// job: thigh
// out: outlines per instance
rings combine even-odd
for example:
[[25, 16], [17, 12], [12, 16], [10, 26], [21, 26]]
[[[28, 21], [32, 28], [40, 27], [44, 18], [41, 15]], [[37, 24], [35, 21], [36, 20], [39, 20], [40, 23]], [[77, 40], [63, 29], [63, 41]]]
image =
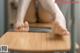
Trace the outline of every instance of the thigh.
[[35, 23], [37, 21], [36, 14], [36, 10], [35, 5], [36, 7], [35, 2], [37, 0], [32, 0], [29, 7], [27, 13], [26, 11], [26, 15], [24, 21], [28, 21], [30, 23]]
[[40, 5], [39, 6], [38, 14], [39, 16], [39, 22], [43, 22], [48, 23], [54, 21], [55, 17], [55, 15], [52, 16], [49, 12]]
[[55, 0], [39, 0], [39, 1], [43, 8], [45, 8], [49, 13], [50, 11], [50, 14], [54, 15], [57, 11], [59, 9], [56, 9], [56, 4]]
[[50, 7], [48, 6], [52, 4], [55, 3], [55, 0], [39, 0], [40, 4], [46, 9]]

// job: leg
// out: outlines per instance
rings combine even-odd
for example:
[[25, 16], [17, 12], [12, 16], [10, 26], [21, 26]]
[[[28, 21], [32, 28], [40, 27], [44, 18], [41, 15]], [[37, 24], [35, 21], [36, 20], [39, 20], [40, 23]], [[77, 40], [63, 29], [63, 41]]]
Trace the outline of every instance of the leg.
[[[18, 29], [22, 30], [22, 29], [20, 29], [21, 27], [27, 27], [27, 29], [26, 30], [28, 31], [29, 30], [28, 23], [26, 21], [24, 25], [24, 18], [29, 6], [29, 4], [30, 4], [31, 0], [21, 0], [22, 3], [21, 3], [21, 5], [19, 6], [19, 8], [18, 8], [18, 14], [17, 15], [16, 31], [18, 31]], [[24, 26], [25, 25], [25, 26]], [[24, 29], [24, 28], [23, 28]]]
[[65, 18], [60, 10], [58, 6], [55, 2], [55, 0], [39, 0], [39, 1], [44, 8], [52, 14], [50, 15], [54, 15], [55, 13], [55, 21], [52, 21], [53, 27], [52, 28], [54, 29], [54, 33], [56, 33], [62, 35], [69, 35], [69, 33], [66, 27], [66, 22]]
[[29, 7], [27, 12], [25, 16], [24, 22], [27, 21], [30, 23], [36, 23], [37, 22], [36, 13], [36, 7], [35, 9], [36, 5], [36, 2], [35, 4], [36, 0], [32, 0]]
[[39, 22], [44, 23], [49, 23], [54, 20], [53, 16], [46, 10], [39, 4], [38, 12], [39, 18]]

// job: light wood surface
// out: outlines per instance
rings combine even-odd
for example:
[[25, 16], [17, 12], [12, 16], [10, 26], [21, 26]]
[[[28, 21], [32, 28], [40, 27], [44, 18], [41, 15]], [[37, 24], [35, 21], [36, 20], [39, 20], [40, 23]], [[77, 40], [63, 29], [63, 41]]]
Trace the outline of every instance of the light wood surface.
[[[64, 36], [63, 39], [50, 39], [50, 37], [49, 33], [39, 33], [25, 32], [8, 32], [4, 34], [0, 39], [0, 45], [8, 45], [9, 49], [17, 50], [28, 51], [61, 51], [70, 50], [70, 36]], [[78, 48], [77, 44], [76, 47]]]

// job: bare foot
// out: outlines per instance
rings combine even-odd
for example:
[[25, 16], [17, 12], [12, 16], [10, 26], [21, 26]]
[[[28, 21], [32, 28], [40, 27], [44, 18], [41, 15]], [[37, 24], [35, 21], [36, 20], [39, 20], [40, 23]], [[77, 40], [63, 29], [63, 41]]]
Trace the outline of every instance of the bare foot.
[[17, 26], [16, 24], [15, 31], [20, 32], [25, 32], [29, 31], [29, 26], [27, 21], [22, 24], [23, 25]]
[[70, 32], [66, 29], [68, 28], [64, 28], [59, 25], [59, 23], [53, 23], [53, 25], [52, 29], [53, 29], [55, 34], [64, 35], [70, 35]]

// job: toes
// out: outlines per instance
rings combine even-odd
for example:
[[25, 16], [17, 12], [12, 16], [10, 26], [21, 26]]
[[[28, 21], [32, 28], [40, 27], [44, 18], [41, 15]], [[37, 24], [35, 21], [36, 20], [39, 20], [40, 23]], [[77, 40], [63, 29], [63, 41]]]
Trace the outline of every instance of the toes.
[[16, 27], [15, 30], [17, 32], [19, 32], [21, 28], [22, 27]]
[[23, 26], [21, 29], [20, 27], [20, 32], [24, 32], [25, 30], [25, 28]]
[[15, 28], [15, 31], [18, 32], [25, 32], [29, 31], [29, 27], [28, 22], [25, 22], [24, 24], [20, 26]]
[[56, 32], [61, 35], [70, 35], [70, 34], [68, 30], [63, 28], [60, 26], [58, 25], [60, 24], [56, 24]]
[[25, 22], [24, 25], [23, 30], [25, 31], [29, 31], [29, 27], [28, 22]]
[[26, 27], [22, 27], [21, 30], [21, 32], [25, 32], [29, 31], [29, 27], [24, 28]]
[[64, 34], [62, 35], [70, 35], [70, 32], [66, 31], [62, 33]]

